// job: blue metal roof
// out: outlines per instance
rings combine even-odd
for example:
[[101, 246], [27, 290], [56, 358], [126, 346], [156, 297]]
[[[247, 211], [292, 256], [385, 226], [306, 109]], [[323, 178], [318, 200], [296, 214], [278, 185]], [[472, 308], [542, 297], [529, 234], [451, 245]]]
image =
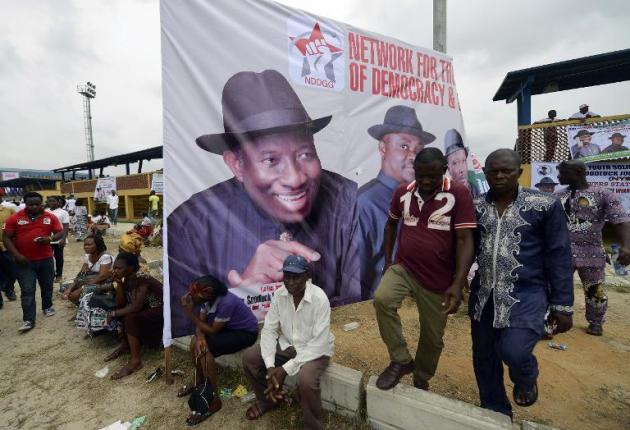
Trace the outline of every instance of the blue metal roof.
[[530, 95], [540, 94], [625, 81], [630, 79], [630, 49], [621, 50], [544, 65], [515, 71], [508, 72], [493, 98], [493, 101], [506, 100], [508, 104], [513, 101], [527, 84], [530, 80]]

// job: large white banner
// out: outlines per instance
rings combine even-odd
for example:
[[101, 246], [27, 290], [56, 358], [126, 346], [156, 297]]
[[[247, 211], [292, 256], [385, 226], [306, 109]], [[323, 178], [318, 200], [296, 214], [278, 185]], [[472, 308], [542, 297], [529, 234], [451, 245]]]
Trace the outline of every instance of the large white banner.
[[12, 180], [13, 179], [19, 178], [19, 172], [2, 172], [1, 175], [1, 179], [4, 181]]
[[94, 195], [94, 199], [99, 202], [107, 202], [107, 196], [111, 195], [111, 191], [116, 191], [116, 178], [111, 176], [101, 177], [97, 179]]
[[264, 309], [282, 278], [281, 265], [286, 254], [302, 254], [311, 264], [313, 282], [326, 292], [334, 306], [372, 297], [383, 265], [382, 234], [392, 193], [396, 186], [413, 181], [413, 158], [423, 147], [438, 147], [448, 156], [449, 174], [477, 195], [487, 187], [479, 169], [473, 169], [458, 99], [452, 57], [282, 5], [258, 0], [196, 0], [192, 1], [161, 0], [164, 122], [165, 196], [167, 284], [171, 297], [173, 336], [190, 333], [192, 328], [178, 301], [193, 280], [209, 273], [226, 283], [256, 311]]

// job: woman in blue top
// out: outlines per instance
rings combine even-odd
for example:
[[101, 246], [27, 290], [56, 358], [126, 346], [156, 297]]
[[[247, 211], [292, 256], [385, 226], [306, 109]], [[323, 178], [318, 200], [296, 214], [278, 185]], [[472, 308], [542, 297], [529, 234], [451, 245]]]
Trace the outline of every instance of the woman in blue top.
[[[237, 352], [254, 344], [258, 336], [258, 321], [247, 305], [241, 299], [229, 292], [225, 284], [210, 275], [196, 279], [190, 286], [188, 291], [181, 299], [181, 303], [187, 315], [192, 321], [196, 327], [196, 334], [191, 338], [190, 349], [192, 359], [197, 369], [194, 383], [185, 385], [178, 391], [178, 397], [182, 397], [191, 393], [195, 387], [203, 383], [206, 378], [210, 380], [214, 391], [214, 399], [210, 406], [210, 411], [207, 415], [191, 414], [186, 421], [188, 425], [196, 425], [221, 408], [221, 403], [218, 390], [218, 380], [215, 358], [220, 356]], [[200, 305], [199, 316], [194, 313], [194, 305]]]

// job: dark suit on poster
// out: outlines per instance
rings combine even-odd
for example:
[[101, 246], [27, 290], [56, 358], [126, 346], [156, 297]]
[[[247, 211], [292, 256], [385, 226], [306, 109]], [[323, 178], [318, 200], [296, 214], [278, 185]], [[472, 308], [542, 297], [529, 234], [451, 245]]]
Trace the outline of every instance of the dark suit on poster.
[[[225, 181], [194, 195], [176, 209], [167, 219], [168, 232], [169, 280], [172, 306], [179, 306], [179, 300], [193, 280], [203, 275], [210, 274], [227, 283], [227, 274], [231, 270], [242, 272], [259, 245], [267, 240], [278, 240], [281, 234], [288, 232], [293, 239], [317, 251], [322, 256], [319, 261], [312, 263], [312, 282], [326, 292], [333, 306], [357, 301], [361, 299], [358, 252], [355, 237], [357, 228], [356, 201], [356, 184], [337, 174], [322, 169], [321, 176], [321, 186], [311, 213], [300, 224], [284, 225], [273, 219], [258, 208], [235, 178]], [[173, 337], [181, 336], [192, 332], [192, 326], [183, 312], [172, 312], [172, 327]]]

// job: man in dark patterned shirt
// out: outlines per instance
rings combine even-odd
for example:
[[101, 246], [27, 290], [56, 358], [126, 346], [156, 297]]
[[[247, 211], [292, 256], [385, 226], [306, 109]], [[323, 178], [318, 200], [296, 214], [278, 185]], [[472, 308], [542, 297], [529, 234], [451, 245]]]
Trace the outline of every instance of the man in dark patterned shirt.
[[603, 334], [603, 325], [608, 304], [606, 287], [604, 283], [606, 258], [602, 238], [602, 230], [606, 222], [613, 224], [622, 243], [618, 262], [624, 265], [630, 264], [630, 218], [614, 193], [608, 190], [591, 186], [586, 182], [586, 166], [582, 161], [571, 160], [559, 164], [559, 182], [570, 187], [559, 194], [567, 215], [572, 249], [573, 264], [583, 284], [586, 306], [586, 318], [589, 324], [587, 333], [598, 336]]
[[475, 201], [478, 228], [476, 234], [477, 258], [479, 269], [472, 283], [469, 304], [473, 350], [473, 362], [482, 407], [512, 416], [512, 407], [506, 395], [503, 379], [503, 362], [508, 366], [510, 378], [514, 384], [513, 399], [520, 406], [529, 406], [536, 402], [538, 395], [538, 365], [532, 350], [543, 334], [544, 314], [550, 309], [550, 320], [557, 333], [565, 332], [572, 327], [573, 284], [569, 236], [563, 209], [559, 201], [552, 196], [538, 191], [519, 187], [518, 180], [522, 172], [519, 155], [510, 149], [500, 149], [490, 154], [486, 160], [484, 171], [491, 190]]

